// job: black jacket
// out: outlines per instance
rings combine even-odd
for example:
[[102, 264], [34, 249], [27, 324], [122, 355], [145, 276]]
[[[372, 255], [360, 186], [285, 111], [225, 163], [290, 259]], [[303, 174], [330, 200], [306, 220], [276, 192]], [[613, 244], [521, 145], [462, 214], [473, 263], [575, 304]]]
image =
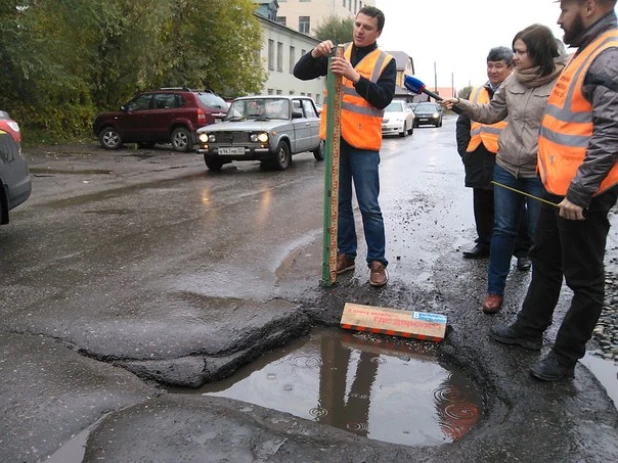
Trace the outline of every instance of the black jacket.
[[[353, 86], [360, 96], [377, 109], [383, 109], [390, 104], [394, 96], [397, 71], [395, 59], [393, 58], [385, 67], [377, 83], [374, 83], [363, 77]], [[311, 80], [318, 77], [327, 75], [328, 67], [328, 57], [312, 58], [311, 52], [307, 52], [297, 63], [294, 69], [294, 76], [301, 80]], [[358, 48], [353, 45], [351, 56], [351, 62], [352, 66], [356, 66], [366, 55], [377, 48], [377, 44], [375, 44], [366, 47]]]
[[[491, 189], [492, 187], [493, 173], [495, 162], [495, 155], [486, 149], [482, 143], [478, 146], [476, 150], [470, 153], [466, 151], [471, 138], [470, 131], [471, 125], [471, 121], [469, 117], [462, 114], [458, 117], [456, 124], [456, 135], [458, 151], [465, 168], [465, 187]], [[493, 98], [494, 92], [488, 84], [484, 86], [488, 90], [490, 99]]]

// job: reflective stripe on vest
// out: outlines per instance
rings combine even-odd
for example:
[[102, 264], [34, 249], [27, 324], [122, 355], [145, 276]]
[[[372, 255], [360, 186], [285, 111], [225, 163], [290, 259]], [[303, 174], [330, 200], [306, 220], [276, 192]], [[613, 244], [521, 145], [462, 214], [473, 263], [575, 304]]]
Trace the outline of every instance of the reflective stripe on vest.
[[[482, 143], [489, 152], [496, 154], [498, 151], [498, 139], [504, 129], [507, 125], [506, 121], [501, 121], [495, 124], [489, 125], [483, 124], [475, 121], [471, 121], [471, 127], [470, 132], [471, 138], [467, 148], [467, 152], [474, 152]], [[489, 93], [486, 88], [482, 87], [474, 89], [470, 97], [471, 102], [479, 104], [486, 104], [490, 102]]]
[[[582, 90], [584, 80], [590, 66], [596, 57], [603, 51], [609, 48], [618, 48], [618, 28], [604, 33], [575, 56], [561, 74], [549, 97], [542, 121], [540, 132], [538, 150], [538, 169], [545, 188], [553, 194], [564, 196], [585, 158], [590, 140], [593, 133], [592, 104], [584, 96]], [[618, 183], [618, 164], [615, 164], [598, 188], [595, 194], [599, 194]]]
[[[384, 110], [375, 108], [358, 94], [351, 81], [343, 76], [342, 83], [341, 128], [341, 135], [349, 144], [357, 148], [378, 151], [382, 143], [382, 122]], [[355, 71], [372, 82], [377, 83], [384, 69], [393, 57], [377, 49], [365, 56], [355, 67]], [[326, 136], [326, 121], [327, 109], [325, 103], [322, 109], [320, 128], [320, 138], [324, 140]], [[350, 60], [351, 56], [352, 44], [348, 42], [345, 46], [344, 58]], [[324, 94], [324, 101], [326, 101], [327, 93], [325, 89]]]

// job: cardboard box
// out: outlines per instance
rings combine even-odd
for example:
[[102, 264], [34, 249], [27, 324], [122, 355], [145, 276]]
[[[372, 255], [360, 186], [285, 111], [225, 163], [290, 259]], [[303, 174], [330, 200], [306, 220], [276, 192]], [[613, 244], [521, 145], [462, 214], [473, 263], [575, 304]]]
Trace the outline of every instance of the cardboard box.
[[447, 320], [447, 316], [431, 313], [399, 310], [351, 303], [346, 303], [344, 309], [340, 323], [341, 328], [352, 330], [369, 332], [436, 342], [442, 341], [445, 336]]

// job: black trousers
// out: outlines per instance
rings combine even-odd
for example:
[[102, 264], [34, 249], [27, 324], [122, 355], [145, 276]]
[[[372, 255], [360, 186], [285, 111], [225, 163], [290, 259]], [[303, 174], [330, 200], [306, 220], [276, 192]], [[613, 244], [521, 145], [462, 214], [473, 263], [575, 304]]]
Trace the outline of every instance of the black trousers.
[[[473, 188], [473, 200], [476, 229], [478, 237], [476, 241], [479, 246], [489, 249], [494, 225], [494, 196], [493, 189]], [[528, 222], [527, 218], [528, 214], [524, 213], [521, 217], [514, 253], [514, 257], [527, 257], [533, 238], [528, 236]]]
[[[571, 304], [559, 329], [553, 349], [554, 353], [566, 364], [575, 364], [585, 353], [585, 347], [601, 314], [604, 300], [604, 259], [607, 236], [610, 228], [608, 213], [617, 201], [618, 187], [612, 189], [594, 198], [585, 214], [586, 219], [582, 221], [568, 220], [560, 217], [558, 208], [542, 203], [532, 248], [530, 252], [533, 270], [531, 280], [522, 309], [518, 315], [517, 323], [530, 334], [540, 334], [551, 324], [553, 314], [560, 295], [563, 277], [573, 293]], [[546, 193], [545, 198], [557, 204], [564, 198]]]

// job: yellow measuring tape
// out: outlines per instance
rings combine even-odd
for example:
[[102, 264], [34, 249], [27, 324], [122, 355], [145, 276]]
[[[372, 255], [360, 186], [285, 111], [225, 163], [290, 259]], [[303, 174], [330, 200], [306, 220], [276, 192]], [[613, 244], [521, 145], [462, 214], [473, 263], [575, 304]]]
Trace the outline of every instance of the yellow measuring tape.
[[494, 181], [491, 181], [491, 183], [501, 187], [534, 199], [544, 203], [555, 207], [560, 208], [560, 205], [558, 204], [544, 199], [533, 195], [522, 191], [508, 186]]

